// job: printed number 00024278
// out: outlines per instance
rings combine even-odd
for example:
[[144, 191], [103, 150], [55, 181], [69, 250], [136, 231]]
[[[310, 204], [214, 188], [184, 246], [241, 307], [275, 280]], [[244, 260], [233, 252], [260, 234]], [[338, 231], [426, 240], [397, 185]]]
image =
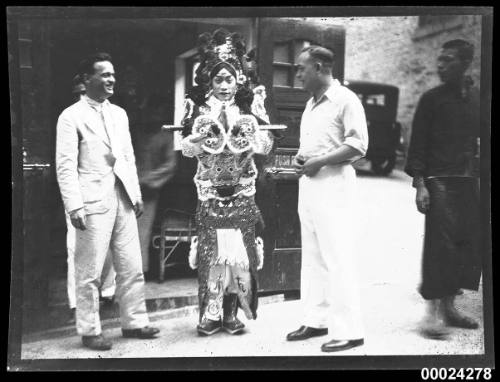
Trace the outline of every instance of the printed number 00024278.
[[492, 380], [492, 370], [489, 368], [423, 368], [421, 371], [421, 376], [422, 380]]

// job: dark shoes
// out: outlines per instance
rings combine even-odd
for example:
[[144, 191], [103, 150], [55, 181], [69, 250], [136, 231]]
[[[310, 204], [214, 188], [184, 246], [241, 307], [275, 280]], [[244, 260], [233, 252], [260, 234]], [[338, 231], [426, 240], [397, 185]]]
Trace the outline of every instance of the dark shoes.
[[[112, 346], [111, 340], [106, 339], [102, 334], [94, 336], [82, 336], [82, 342], [85, 347], [95, 350], [110, 350]], [[153, 338], [158, 332], [159, 334], [159, 329], [151, 327], [145, 327], [140, 329], [122, 329], [123, 336], [129, 338], [135, 338], [146, 339]]]
[[[328, 328], [314, 328], [305, 326], [301, 326], [297, 331], [292, 332], [287, 335], [287, 341], [294, 341], [305, 340], [312, 337], [327, 335], [328, 333]], [[332, 340], [329, 342], [322, 345], [321, 350], [324, 352], [333, 352], [345, 350], [355, 347], [360, 346], [364, 344], [364, 339], [358, 339], [354, 340]]]
[[197, 330], [199, 334], [199, 335], [203, 335], [208, 336], [212, 335], [221, 330], [221, 323], [220, 321], [216, 321], [205, 318], [201, 321], [201, 323], [197, 326]]
[[306, 326], [301, 326], [299, 329], [293, 332], [289, 333], [286, 337], [287, 341], [297, 341], [304, 340], [308, 339], [312, 337], [327, 335], [328, 333], [328, 329], [326, 328], [314, 328]]
[[223, 305], [223, 309], [224, 313], [222, 326], [223, 330], [230, 334], [237, 334], [242, 333], [245, 326], [237, 317], [238, 303], [237, 294], [230, 294], [225, 296], [224, 295]]
[[101, 335], [91, 336], [82, 336], [82, 342], [84, 346], [93, 350], [110, 350], [112, 346], [112, 342], [105, 338]]
[[130, 338], [148, 339], [155, 338], [156, 334], [157, 334], [161, 331], [159, 329], [152, 327], [147, 326], [139, 329], [122, 329], [122, 331], [123, 337]]
[[364, 339], [357, 339], [355, 340], [332, 340], [322, 345], [321, 350], [324, 352], [335, 352], [345, 350], [359, 346], [363, 345], [364, 343]]

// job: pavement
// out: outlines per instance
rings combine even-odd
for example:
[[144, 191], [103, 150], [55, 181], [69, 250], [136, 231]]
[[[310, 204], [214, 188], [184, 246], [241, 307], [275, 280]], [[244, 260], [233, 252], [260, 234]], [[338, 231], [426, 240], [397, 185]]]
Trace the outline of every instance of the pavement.
[[421, 337], [417, 332], [418, 325], [424, 312], [425, 305], [417, 290], [420, 279], [420, 273], [424, 218], [414, 207], [414, 191], [411, 187], [409, 178], [400, 171], [395, 171], [389, 178], [380, 178], [366, 175], [359, 177], [360, 207], [358, 211], [358, 265], [366, 333], [364, 346], [336, 353], [321, 353], [320, 345], [329, 340], [329, 336], [313, 338], [306, 341], [290, 342], [285, 341], [286, 334], [300, 327], [301, 308], [300, 300], [286, 301], [280, 296], [262, 297], [257, 320], [247, 321], [240, 312], [239, 318], [246, 324], [246, 333], [234, 337], [222, 331], [210, 337], [199, 337], [195, 329], [197, 322], [197, 308], [193, 306], [150, 313], [151, 320], [161, 331], [158, 338], [150, 340], [124, 339], [121, 335], [117, 319], [104, 322], [104, 334], [113, 341], [113, 349], [105, 352], [93, 351], [83, 348], [74, 328], [68, 328], [66, 332], [47, 332], [23, 338], [21, 359], [148, 358], [191, 357], [298, 356], [311, 356], [422, 355], [475, 355], [484, 353], [482, 288], [477, 292], [465, 291], [463, 295], [457, 296], [457, 307], [480, 322], [480, 328], [475, 330], [454, 329], [447, 340], [432, 340]]
[[[199, 337], [195, 329], [197, 322], [197, 309], [191, 309], [185, 316], [176, 318], [152, 317], [153, 324], [161, 330], [159, 337], [151, 340], [134, 340], [122, 338], [120, 329], [116, 327], [105, 329], [105, 335], [113, 341], [113, 349], [103, 352], [90, 350], [82, 347], [80, 337], [74, 334], [57, 338], [38, 340], [23, 343], [21, 359], [79, 359], [102, 358], [144, 358], [199, 357], [287, 356], [410, 355], [463, 355], [484, 354], [482, 328], [476, 330], [454, 329], [448, 340], [431, 340], [420, 337], [416, 331], [424, 306], [416, 292], [409, 296], [408, 290], [395, 288], [390, 285], [377, 285], [365, 290], [365, 311], [370, 313], [365, 315], [366, 334], [364, 346], [336, 353], [324, 353], [320, 351], [321, 344], [329, 340], [328, 336], [312, 338], [306, 341], [288, 342], [284, 339], [287, 333], [299, 327], [300, 301], [285, 301], [265, 304], [260, 307], [258, 320], [248, 321], [240, 317], [246, 326], [246, 333], [239, 335], [230, 335], [222, 331], [210, 337]], [[482, 322], [479, 294], [466, 293], [458, 298], [460, 305], [467, 306], [466, 311]], [[400, 308], [394, 312], [394, 303]]]

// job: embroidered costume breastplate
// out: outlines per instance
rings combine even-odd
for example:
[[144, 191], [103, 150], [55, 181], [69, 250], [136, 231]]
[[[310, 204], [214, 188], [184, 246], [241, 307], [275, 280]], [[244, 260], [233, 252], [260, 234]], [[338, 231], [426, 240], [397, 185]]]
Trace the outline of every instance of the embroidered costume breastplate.
[[[194, 120], [191, 135], [185, 138], [182, 151], [198, 158], [198, 169], [194, 179], [198, 192], [199, 199], [203, 201], [213, 199], [228, 201], [240, 195], [251, 196], [255, 194], [255, 180], [257, 176], [257, 170], [252, 157], [254, 153], [267, 153], [272, 145], [272, 140], [267, 132], [259, 130], [258, 122], [254, 116], [241, 114], [239, 108], [233, 103], [225, 103], [218, 101], [215, 97], [211, 97], [206, 104], [198, 108], [199, 114]], [[188, 141], [193, 137], [200, 137], [199, 141], [195, 143]]]

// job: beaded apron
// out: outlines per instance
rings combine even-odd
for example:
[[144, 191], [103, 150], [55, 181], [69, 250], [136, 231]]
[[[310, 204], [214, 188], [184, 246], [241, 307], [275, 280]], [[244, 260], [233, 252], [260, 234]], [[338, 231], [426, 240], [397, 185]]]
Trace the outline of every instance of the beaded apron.
[[235, 228], [240, 230], [248, 259], [248, 269], [232, 265], [232, 276], [236, 285], [239, 304], [248, 319], [255, 319], [258, 304], [257, 291], [257, 267], [258, 261], [255, 240], [255, 225], [262, 218], [253, 197], [239, 196], [232, 201], [231, 206], [225, 205], [219, 201], [214, 199], [199, 202], [196, 215], [198, 238], [198, 271], [199, 293], [200, 321], [208, 308], [211, 317], [222, 314], [223, 281], [225, 264], [218, 261], [217, 229]]

